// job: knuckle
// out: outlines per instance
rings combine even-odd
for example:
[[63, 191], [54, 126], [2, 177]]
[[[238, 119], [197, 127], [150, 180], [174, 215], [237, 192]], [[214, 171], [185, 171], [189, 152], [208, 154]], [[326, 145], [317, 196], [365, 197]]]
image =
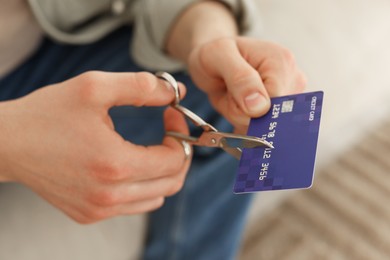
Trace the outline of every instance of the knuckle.
[[142, 106], [145, 102], [145, 97], [151, 97], [153, 93], [155, 90], [157, 83], [157, 78], [152, 74], [148, 72], [140, 72], [136, 74], [135, 75], [135, 81], [138, 88], [137, 89], [139, 92], [140, 99], [134, 101], [134, 105], [137, 106]]
[[258, 90], [258, 87], [253, 83], [256, 82], [261, 82], [261, 80], [259, 74], [254, 70], [241, 68], [236, 71], [232, 76], [231, 74], [231, 79], [229, 80], [231, 88], [230, 89], [232, 92], [232, 97], [239, 107], [241, 110], [244, 106], [243, 101], [243, 97], [253, 93], [253, 92]]
[[108, 157], [104, 157], [99, 159], [95, 159], [90, 162], [89, 168], [92, 176], [99, 182], [103, 183], [107, 183], [119, 181], [125, 179], [125, 173], [126, 171], [124, 166], [116, 160], [115, 159], [111, 159]]
[[276, 79], [274, 78], [267, 78], [264, 82], [264, 84], [270, 97], [275, 97], [280, 96], [284, 94], [284, 88], [285, 86]]
[[64, 212], [68, 217], [74, 221], [79, 224], [87, 224], [91, 223], [84, 215], [81, 209], [76, 208], [76, 212], [72, 212], [64, 211]]
[[96, 71], [90, 71], [84, 73], [79, 76], [78, 77], [79, 82], [78, 87], [78, 96], [81, 100], [85, 102], [89, 102], [98, 100], [99, 94], [98, 85], [99, 87], [99, 80], [101, 77], [100, 73]]
[[83, 215], [86, 217], [84, 218], [86, 219], [82, 220], [85, 224], [88, 224], [93, 223], [107, 218], [111, 215], [109, 215], [107, 210], [105, 210], [95, 207], [97, 208], [91, 208], [85, 211]]
[[255, 70], [249, 69], [238, 69], [231, 77], [231, 83], [238, 87], [241, 86], [246, 86], [247, 84], [247, 82], [253, 82], [253, 79], [256, 78], [256, 79], [260, 77], [259, 76], [258, 74]]
[[209, 54], [218, 53], [217, 51], [225, 49], [227, 45], [231, 44], [232, 40], [233, 39], [227, 38], [220, 38], [208, 42], [202, 45], [199, 49], [199, 55], [203, 64], [207, 64], [212, 56], [212, 55]]
[[96, 222], [104, 219], [108, 217], [106, 215], [103, 211], [99, 210], [94, 210], [90, 212], [89, 213], [89, 220], [92, 222]]
[[272, 51], [273, 54], [272, 55], [274, 58], [279, 60], [291, 66], [295, 66], [295, 57], [291, 51], [287, 48], [276, 43], [270, 42], [268, 42], [268, 45]]
[[281, 47], [281, 53], [282, 57], [289, 66], [294, 67], [295, 65], [295, 57], [293, 53], [289, 50], [287, 48]]
[[94, 191], [89, 193], [86, 197], [86, 200], [91, 204], [96, 206], [107, 207], [111, 207], [116, 205], [119, 203], [119, 199], [116, 195], [114, 191], [112, 190], [107, 189], [107, 190]]

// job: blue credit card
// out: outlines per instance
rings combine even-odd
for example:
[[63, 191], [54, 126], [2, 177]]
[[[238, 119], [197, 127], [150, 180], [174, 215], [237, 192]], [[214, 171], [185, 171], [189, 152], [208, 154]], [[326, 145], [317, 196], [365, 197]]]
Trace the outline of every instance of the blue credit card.
[[274, 148], [260, 148], [244, 149], [241, 157], [237, 176], [234, 188], [235, 193], [275, 190], [306, 188], [311, 187], [313, 182], [314, 169], [321, 114], [323, 99], [323, 91], [272, 98], [270, 111], [265, 116], [251, 120], [247, 135], [263, 138], [273, 144]]

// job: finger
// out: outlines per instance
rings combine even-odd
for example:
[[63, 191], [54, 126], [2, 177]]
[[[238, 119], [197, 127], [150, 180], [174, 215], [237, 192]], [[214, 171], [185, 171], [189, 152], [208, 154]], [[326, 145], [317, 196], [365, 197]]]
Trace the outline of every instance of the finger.
[[211, 71], [215, 73], [225, 81], [228, 91], [232, 94], [235, 101], [245, 114], [251, 117], [261, 116], [267, 112], [270, 106], [270, 101], [266, 90], [259, 74], [242, 56], [237, 46], [234, 41], [226, 41], [225, 44], [221, 45], [219, 51], [210, 51], [206, 62]]
[[[186, 160], [186, 158], [182, 144], [171, 137], [165, 137], [163, 141], [162, 145], [150, 146], [141, 146], [130, 143], [127, 143], [127, 148], [131, 150], [131, 158], [128, 160], [130, 164], [130, 170], [128, 178], [134, 181], [153, 179], [181, 173], [183, 171], [187, 171], [191, 160]], [[182, 114], [172, 108], [169, 107], [164, 114], [165, 130], [188, 134], [188, 127]]]
[[95, 205], [91, 206], [90, 204], [89, 208], [80, 210], [80, 212], [82, 215], [81, 219], [76, 221], [87, 224], [89, 223], [93, 223], [101, 220], [106, 219], [120, 215], [131, 215], [135, 214], [144, 213], [154, 210], [162, 206], [164, 202], [164, 197], [156, 197], [151, 199], [123, 204], [117, 205], [110, 207]]
[[[261, 75], [263, 82], [268, 93], [272, 97], [297, 93], [302, 91], [305, 85], [305, 78], [302, 72], [297, 68], [294, 56], [289, 50], [275, 43], [267, 42], [244, 38], [239, 38], [237, 41], [238, 47], [241, 53], [246, 56], [249, 63], [253, 67], [257, 69]], [[259, 52], [258, 49], [267, 50]]]
[[234, 128], [233, 133], [235, 134], [246, 135], [248, 132], [248, 128], [247, 126], [245, 127], [238, 127]]
[[129, 202], [141, 200], [151, 199], [155, 197], [161, 197], [159, 196], [167, 197], [175, 194], [181, 190], [184, 184], [186, 173], [187, 172], [183, 170], [180, 174], [167, 177], [150, 180], [143, 181], [131, 184], [131, 187], [128, 186], [125, 188], [127, 192], [127, 196], [124, 196], [124, 203]]
[[274, 64], [275, 69], [269, 72], [263, 73], [264, 79], [264, 84], [268, 92], [271, 97], [275, 97], [300, 93], [303, 91], [306, 85], [305, 81], [305, 77], [303, 75], [299, 70], [295, 69], [285, 70], [281, 69], [281, 66]]
[[167, 177], [137, 182], [130, 185], [126, 183], [120, 184], [123, 186], [117, 191], [122, 194], [121, 198], [120, 203], [129, 203], [135, 201], [145, 200], [150, 199], [161, 196], [165, 197], [170, 196], [175, 194], [181, 190], [184, 184], [186, 173], [187, 172], [183, 170], [180, 174]]
[[[76, 83], [75, 85], [79, 87], [81, 97], [88, 99], [86, 100], [92, 99], [109, 108], [113, 106], [129, 105], [138, 106], [155, 106], [166, 105], [172, 102], [175, 97], [173, 88], [168, 85], [164, 80], [159, 79], [152, 74], [147, 72], [131, 73], [118, 73], [108, 72], [92, 71], [83, 74], [73, 79]], [[185, 95], [186, 90], [183, 84], [179, 84], [181, 96]]]
[[240, 109], [234, 101], [232, 96], [228, 94], [223, 94], [225, 95], [213, 95], [209, 97], [212, 104], [221, 114], [223, 114], [226, 119], [233, 125], [237, 128], [238, 127], [241, 129], [246, 128], [248, 127], [250, 118]]
[[[176, 110], [171, 107], [168, 107], [164, 113], [164, 117], [165, 131], [168, 132], [168, 131], [181, 133], [185, 135], [189, 135], [189, 131], [188, 126], [184, 117], [183, 114]], [[166, 136], [163, 141], [163, 144], [172, 147], [174, 147], [174, 149], [179, 149], [183, 150], [185, 148], [181, 142], [172, 137], [168, 136]], [[184, 160], [187, 165], [188, 167], [189, 162], [186, 162], [187, 158], [186, 154], [184, 152]]]
[[293, 93], [291, 94], [295, 94], [303, 92], [307, 85], [307, 79], [305, 75], [302, 71], [298, 69], [297, 72], [295, 79], [295, 88]]
[[128, 203], [130, 204], [126, 204], [118, 205], [113, 211], [113, 212], [117, 213], [112, 215], [114, 216], [119, 214], [122, 215], [130, 215], [144, 213], [149, 212], [155, 210], [159, 208], [164, 204], [165, 198], [163, 197], [158, 197], [156, 198], [155, 198], [143, 201]]
[[148, 200], [159, 197], [165, 197], [170, 196], [180, 191], [183, 186], [185, 178], [185, 171], [182, 171], [178, 176], [174, 175], [167, 177], [149, 180], [134, 182], [122, 182], [114, 184], [113, 188], [107, 193], [98, 194], [94, 197], [92, 201], [96, 206], [109, 207], [124, 204], [128, 204], [133, 202]]

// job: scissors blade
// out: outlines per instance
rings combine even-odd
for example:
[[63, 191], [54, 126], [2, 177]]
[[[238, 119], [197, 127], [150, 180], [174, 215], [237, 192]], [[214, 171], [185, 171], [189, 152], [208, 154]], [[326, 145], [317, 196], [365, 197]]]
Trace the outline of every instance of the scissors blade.
[[259, 147], [270, 148], [274, 148], [272, 144], [265, 140], [261, 138], [253, 136], [249, 136], [236, 134], [220, 132], [205, 132], [200, 139], [203, 137], [203, 139], [212, 140], [207, 142], [215, 144], [213, 146], [226, 147], [249, 148], [255, 148]]
[[230, 154], [234, 157], [239, 160], [241, 159], [242, 152], [242, 148], [256, 148], [260, 147], [269, 148], [274, 148], [272, 144], [261, 138], [250, 136], [234, 134], [226, 133], [221, 133], [223, 137], [220, 140], [220, 147], [225, 151]]
[[198, 138], [186, 135], [178, 132], [168, 131], [164, 134], [167, 136], [170, 136], [174, 138], [179, 140], [183, 140], [193, 145], [196, 145], [198, 142]]
[[213, 131], [209, 132], [205, 132], [198, 138], [190, 136], [181, 133], [169, 131], [165, 135], [173, 137], [177, 139], [186, 141], [193, 145], [211, 147], [218, 147], [222, 149], [237, 159], [240, 160], [242, 152], [242, 148], [255, 148], [259, 147], [270, 148], [274, 148], [271, 144], [262, 138], [250, 136], [242, 135], [220, 132], [215, 132]]
[[267, 148], [274, 148], [272, 144], [261, 138], [252, 136], [241, 135], [221, 132], [204, 132], [199, 138], [196, 143], [196, 145], [208, 146], [211, 147], [219, 147], [237, 159], [240, 160], [242, 152], [242, 148], [256, 148], [260, 147]]
[[223, 139], [221, 141], [222, 146], [221, 147], [224, 151], [228, 153], [234, 157], [238, 160], [240, 160], [241, 159], [242, 151], [241, 149], [237, 147], [232, 147], [228, 145], [230, 144], [225, 143], [226, 141], [227, 140]]
[[[201, 146], [214, 147], [218, 147], [222, 149], [237, 159], [240, 160], [242, 151], [240, 148], [235, 147], [231, 147], [226, 143], [225, 145], [226, 140], [222, 139], [220, 135], [216, 134], [217, 135], [209, 134], [210, 132], [206, 132], [204, 133], [198, 138], [190, 136], [180, 133], [171, 131], [167, 131], [165, 135], [170, 136], [179, 140], [183, 140], [193, 145]], [[211, 132], [211, 133], [215, 133], [216, 132]]]

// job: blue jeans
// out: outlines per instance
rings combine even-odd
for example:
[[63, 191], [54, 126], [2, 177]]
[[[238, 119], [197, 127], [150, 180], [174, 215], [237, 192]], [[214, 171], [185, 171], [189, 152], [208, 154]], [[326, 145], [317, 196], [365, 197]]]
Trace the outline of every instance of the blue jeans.
[[[251, 199], [251, 195], [234, 195], [232, 191], [235, 174], [238, 163], [234, 158], [218, 149], [195, 147], [193, 161], [183, 189], [177, 194], [166, 199], [164, 206], [148, 215], [148, 227], [143, 259], [233, 259], [237, 251], [248, 206]], [[23, 96], [40, 87], [59, 82], [89, 70], [118, 71], [130, 71], [134, 72], [145, 70], [134, 63], [129, 56], [129, 42], [132, 32], [130, 26], [120, 29], [101, 40], [92, 44], [80, 46], [58, 44], [49, 39], [44, 39], [39, 49], [23, 64], [0, 80], [0, 101], [7, 100]], [[111, 109], [110, 113], [117, 131], [126, 139], [135, 143], [147, 145], [160, 143], [164, 134], [162, 123], [162, 114], [163, 108], [138, 108], [128, 106]], [[196, 113], [220, 130], [231, 131], [231, 126], [215, 112], [206, 100], [206, 96], [195, 87], [186, 73], [181, 72], [173, 75], [177, 80], [184, 82], [188, 89], [188, 93], [182, 104]], [[190, 132], [195, 135], [199, 135], [199, 129], [192, 127]]]

